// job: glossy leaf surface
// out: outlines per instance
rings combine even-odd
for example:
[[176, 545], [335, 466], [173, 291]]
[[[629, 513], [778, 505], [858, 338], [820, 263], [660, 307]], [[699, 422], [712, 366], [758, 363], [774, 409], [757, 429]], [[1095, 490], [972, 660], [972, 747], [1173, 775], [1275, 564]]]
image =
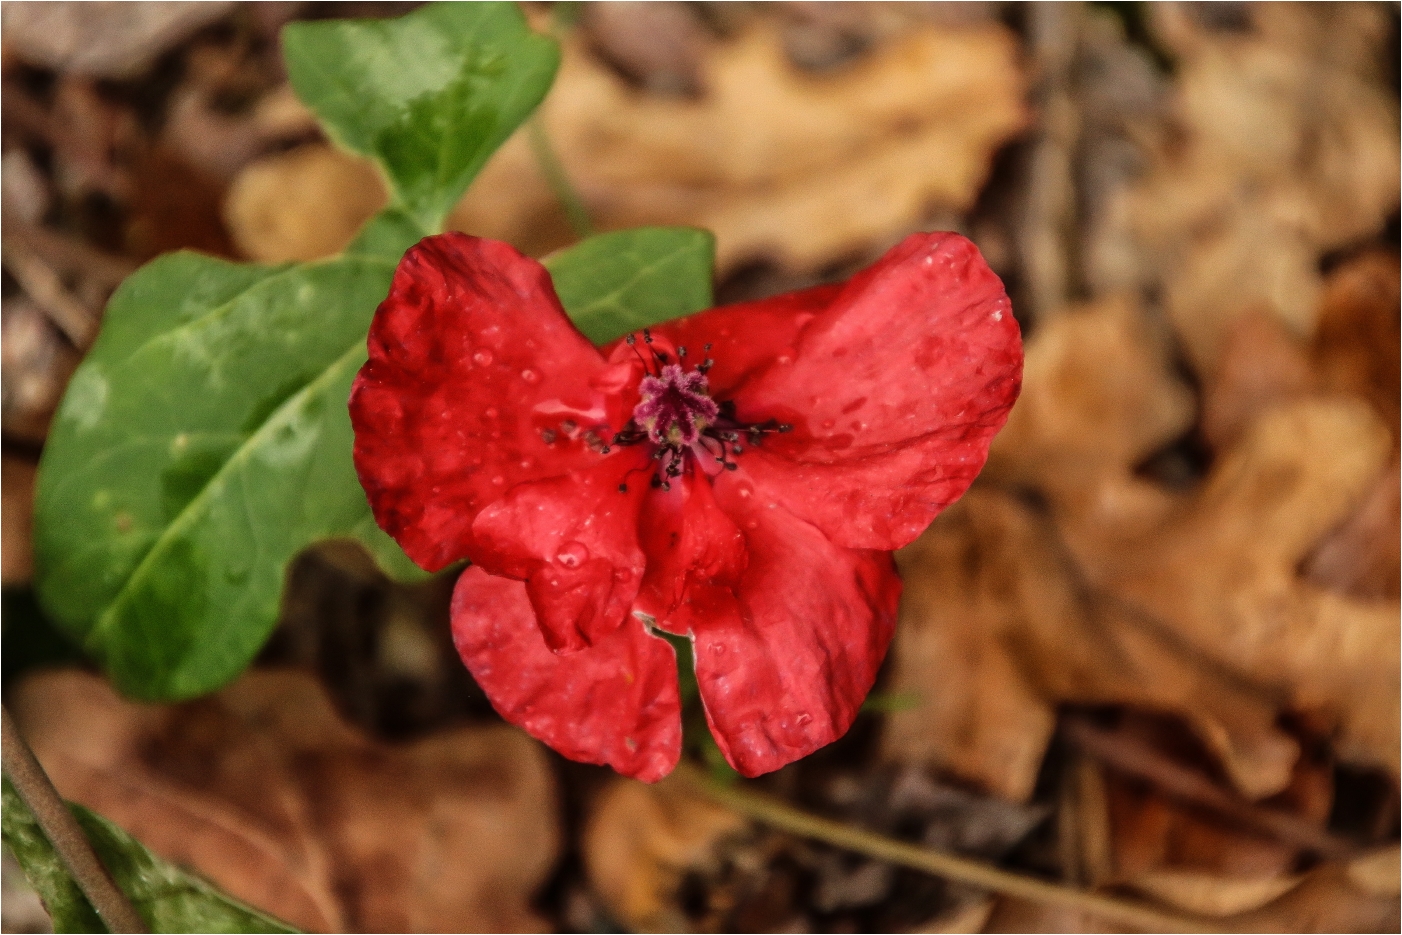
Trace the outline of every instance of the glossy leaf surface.
[[413, 574], [417, 570], [374, 524], [350, 462], [352, 434], [345, 406], [351, 380], [364, 358], [364, 332], [404, 245], [374, 224], [358, 247], [331, 261], [292, 267], [248, 267], [188, 253], [161, 257], [129, 278], [112, 300], [101, 336], [75, 375], [50, 431], [37, 489], [35, 538], [39, 596], [54, 620], [103, 663], [118, 686], [136, 697], [167, 699], [198, 695], [236, 676], [262, 644], [276, 619], [285, 564], [311, 541], [348, 535], [362, 540], [391, 574]]
[[714, 257], [714, 235], [695, 228], [674, 227], [670, 228], [639, 228], [597, 235], [545, 259], [562, 304], [578, 328], [594, 343], [601, 345], [632, 331], [701, 310], [711, 306]]
[[[151, 854], [146, 848], [108, 820], [80, 806], [71, 805], [72, 812], [119, 888], [125, 893], [152, 932], [197, 932], [230, 933], [293, 932], [297, 930], [227, 897], [206, 882]], [[64, 867], [34, 817], [6, 777], [3, 786], [3, 839], [48, 909], [56, 932], [102, 932], [109, 931]]]
[[516, 4], [504, 3], [434, 3], [398, 19], [291, 23], [282, 33], [290, 80], [299, 97], [315, 111], [332, 136], [346, 148], [377, 160], [388, 178], [397, 200], [425, 230], [434, 231], [486, 160], [545, 96], [560, 60], [556, 43], [531, 31]]

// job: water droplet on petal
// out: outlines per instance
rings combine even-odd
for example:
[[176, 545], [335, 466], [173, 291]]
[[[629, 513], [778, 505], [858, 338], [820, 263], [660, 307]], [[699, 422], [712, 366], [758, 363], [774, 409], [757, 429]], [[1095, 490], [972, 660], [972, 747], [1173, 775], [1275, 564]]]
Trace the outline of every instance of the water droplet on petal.
[[484, 412], [485, 416], [490, 419], [498, 418], [499, 412], [495, 407], [488, 407]]
[[526, 369], [521, 371], [520, 375], [522, 380], [529, 384], [536, 384], [539, 380], [539, 375], [534, 371], [530, 369]]
[[583, 543], [572, 541], [564, 545], [557, 553], [555, 557], [557, 562], [567, 568], [576, 568], [589, 559], [590, 552]]
[[492, 477], [491, 481], [493, 485], [500, 486], [504, 484], [504, 478], [499, 475]]
[[796, 718], [796, 722], [800, 725], [805, 724], [812, 720], [811, 716], [807, 713], [800, 713]]
[[473, 361], [480, 366], [487, 366], [491, 364], [494, 358], [492, 352], [486, 349], [480, 349], [472, 355]]
[[835, 427], [835, 420], [831, 419], [825, 419], [821, 424], [821, 428], [824, 430], [829, 430]]
[[752, 494], [752, 486], [745, 484], [738, 487], [738, 495], [743, 498], [749, 498]]
[[757, 529], [759, 524], [756, 520], [751, 520], [746, 523], [747, 528], [752, 530]]

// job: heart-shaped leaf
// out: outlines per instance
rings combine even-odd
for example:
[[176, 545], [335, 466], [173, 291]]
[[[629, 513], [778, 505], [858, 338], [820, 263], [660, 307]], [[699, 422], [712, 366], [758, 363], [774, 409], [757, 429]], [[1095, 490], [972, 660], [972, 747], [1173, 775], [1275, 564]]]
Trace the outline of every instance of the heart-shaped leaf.
[[553, 41], [530, 30], [516, 4], [507, 3], [435, 3], [397, 19], [289, 24], [282, 33], [290, 80], [299, 97], [314, 110], [334, 139], [350, 150], [375, 159], [386, 174], [395, 197], [425, 231], [435, 231], [486, 160], [545, 96], [558, 66], [559, 50]]

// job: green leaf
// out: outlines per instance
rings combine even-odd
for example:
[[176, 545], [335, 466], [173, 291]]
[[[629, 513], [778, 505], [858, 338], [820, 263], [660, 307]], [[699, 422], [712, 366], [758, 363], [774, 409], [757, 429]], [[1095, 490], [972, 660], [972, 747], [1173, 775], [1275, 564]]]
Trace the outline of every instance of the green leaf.
[[[68, 806], [114, 880], [153, 932], [272, 933], [295, 932], [291, 927], [228, 897], [206, 882], [157, 857], [108, 820], [78, 805]], [[56, 932], [107, 932], [106, 926], [66, 870], [32, 814], [6, 777], [3, 783], [3, 839], [48, 909]]]
[[288, 24], [282, 35], [290, 80], [299, 97], [317, 114], [330, 135], [347, 149], [375, 159], [386, 174], [396, 199], [426, 231], [435, 231], [487, 159], [544, 98], [559, 64], [559, 49], [553, 41], [530, 30], [515, 3], [441, 3], [392, 20], [305, 22]]
[[292, 267], [242, 266], [186, 252], [159, 258], [128, 278], [111, 301], [99, 339], [76, 373], [53, 423], [41, 465], [36, 497], [35, 543], [39, 600], [56, 623], [101, 662], [123, 692], [147, 699], [179, 699], [212, 690], [241, 672], [276, 623], [285, 565], [311, 542], [340, 535], [357, 538], [370, 548], [387, 572], [403, 578], [423, 575], [375, 524], [351, 463], [353, 437], [346, 406], [351, 381], [365, 358], [365, 333], [376, 305], [384, 298], [401, 249], [416, 234], [392, 218], [371, 226], [355, 251], [329, 261]]
[[578, 328], [595, 344], [602, 345], [625, 334], [659, 322], [681, 317], [711, 306], [714, 259], [714, 237], [709, 231], [678, 227], [633, 229], [597, 235], [543, 260], [552, 277], [560, 300]]

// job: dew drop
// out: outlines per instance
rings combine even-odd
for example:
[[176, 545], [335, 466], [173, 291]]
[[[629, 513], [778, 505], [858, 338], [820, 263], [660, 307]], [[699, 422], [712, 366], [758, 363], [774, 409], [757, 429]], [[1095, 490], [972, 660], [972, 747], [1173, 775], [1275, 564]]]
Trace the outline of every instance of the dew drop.
[[539, 375], [534, 371], [530, 369], [526, 369], [521, 371], [520, 375], [522, 380], [529, 384], [536, 384], [539, 380]]
[[835, 420], [831, 419], [825, 419], [821, 424], [821, 428], [824, 430], [829, 430], [835, 427]]
[[480, 366], [488, 366], [492, 363], [494, 358], [492, 352], [486, 349], [480, 349], [472, 355], [473, 361]]
[[812, 720], [811, 715], [805, 712], [806, 713], [800, 713], [796, 718], [796, 723], [800, 725], [805, 724]]
[[738, 495], [742, 498], [749, 498], [752, 494], [752, 488], [748, 485], [743, 485], [738, 488]]
[[557, 552], [555, 559], [562, 566], [573, 569], [578, 567], [589, 558], [590, 552], [583, 543], [573, 541], [567, 543]]
[[751, 520], [746, 523], [748, 529], [757, 529], [759, 524], [756, 520]]
[[499, 411], [494, 407], [489, 407], [483, 412], [488, 419], [494, 419], [498, 417]]
[[498, 474], [491, 479], [492, 484], [496, 486], [500, 486], [504, 484], [504, 478]]
[[788, 364], [792, 362], [792, 357], [788, 355], [781, 355], [776, 358], [776, 362], [779, 364]]
[[520, 461], [520, 466], [522, 470], [530, 470], [534, 465], [534, 461], [528, 457]]

